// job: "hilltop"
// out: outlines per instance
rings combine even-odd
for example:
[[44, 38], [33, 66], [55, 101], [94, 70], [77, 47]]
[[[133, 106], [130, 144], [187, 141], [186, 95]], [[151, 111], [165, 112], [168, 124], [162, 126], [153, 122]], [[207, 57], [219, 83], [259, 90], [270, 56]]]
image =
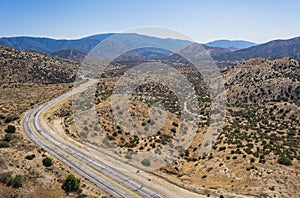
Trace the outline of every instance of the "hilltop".
[[55, 58], [49, 56], [34, 52], [26, 52], [6, 47], [0, 46], [0, 64], [1, 72], [0, 87], [16, 87], [25, 83], [35, 83], [46, 84], [65, 83], [72, 82], [74, 81], [79, 64]]
[[213, 47], [218, 47], [232, 50], [233, 51], [241, 49], [243, 49], [258, 45], [258, 44], [252, 42], [240, 40], [216, 40], [205, 44], [206, 46]]
[[35, 37], [6, 37], [0, 38], [0, 45], [1, 45], [13, 48], [20, 50], [27, 50], [34, 51], [50, 55], [50, 54], [60, 50], [69, 49], [73, 49], [79, 51], [83, 53], [87, 53], [92, 49], [100, 42], [105, 39], [113, 35], [113, 33], [109, 33], [111, 34], [102, 34], [94, 35], [86, 37], [79, 39], [72, 40], [60, 39], [43, 38]]
[[226, 63], [233, 62], [237, 63], [244, 60], [248, 60], [254, 58], [260, 58], [273, 59], [271, 60], [287, 57], [296, 59], [300, 60], [300, 37], [290, 39], [286, 40], [276, 40], [272, 41], [259, 45], [231, 52], [223, 53], [213, 56], [214, 60], [220, 61]]

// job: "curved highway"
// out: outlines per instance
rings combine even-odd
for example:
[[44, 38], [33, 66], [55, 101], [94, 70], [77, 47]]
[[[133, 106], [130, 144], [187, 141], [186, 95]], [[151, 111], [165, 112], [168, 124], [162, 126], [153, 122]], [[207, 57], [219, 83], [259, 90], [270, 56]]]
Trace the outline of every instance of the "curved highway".
[[40, 115], [47, 109], [50, 107], [74, 94], [79, 92], [98, 81], [94, 80], [89, 80], [89, 81], [79, 86], [71, 91], [64, 94], [59, 97], [54, 99], [35, 108], [26, 114], [23, 123], [24, 131], [31, 140], [51, 154], [64, 163], [76, 171], [77, 173], [86, 178], [108, 193], [115, 197], [130, 198], [136, 197], [157, 198], [161, 198], [165, 196], [146, 186], [122, 174], [102, 163], [91, 158], [75, 149], [68, 146], [58, 141], [49, 135], [47, 133], [41, 126], [39, 119]]

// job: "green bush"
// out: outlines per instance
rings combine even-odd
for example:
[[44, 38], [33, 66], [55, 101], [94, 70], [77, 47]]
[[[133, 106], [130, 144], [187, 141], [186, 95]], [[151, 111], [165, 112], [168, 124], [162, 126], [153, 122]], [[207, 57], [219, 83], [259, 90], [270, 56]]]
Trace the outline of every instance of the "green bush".
[[10, 142], [12, 139], [12, 134], [8, 133], [7, 135], [6, 133], [3, 140], [7, 142]]
[[18, 119], [18, 117], [16, 116], [10, 116], [5, 119], [5, 123], [9, 123]]
[[223, 146], [219, 148], [219, 151], [225, 151], [227, 149], [225, 148], [227, 147]]
[[278, 159], [278, 163], [280, 164], [289, 166], [292, 165], [292, 162], [290, 158], [288, 157], [281, 157]]
[[66, 191], [67, 192], [74, 192], [78, 190], [79, 190], [80, 186], [80, 179], [76, 178], [73, 174], [69, 174], [71, 175], [68, 175], [65, 181], [63, 182], [62, 189]]
[[1, 173], [0, 176], [0, 182], [1, 182], [7, 185], [10, 185], [13, 179], [12, 174], [12, 172], [3, 172], [5, 173]]
[[18, 188], [22, 187], [23, 181], [23, 179], [21, 175], [17, 175], [12, 181], [11, 184], [13, 188]]
[[34, 159], [35, 158], [35, 154], [31, 154], [33, 155], [27, 155], [25, 158], [25, 159], [30, 160]]
[[143, 166], [150, 166], [151, 164], [150, 160], [146, 158], [142, 160], [141, 163]]
[[176, 127], [180, 126], [177, 124], [179, 123], [174, 122], [171, 124]]
[[0, 148], [8, 148], [9, 146], [9, 142], [5, 141], [0, 141]]
[[45, 167], [49, 167], [53, 164], [52, 159], [51, 159], [47, 157], [45, 157], [42, 161], [42, 162]]
[[16, 129], [17, 128], [13, 125], [9, 125], [6, 127], [8, 128], [4, 130], [8, 133], [15, 133]]

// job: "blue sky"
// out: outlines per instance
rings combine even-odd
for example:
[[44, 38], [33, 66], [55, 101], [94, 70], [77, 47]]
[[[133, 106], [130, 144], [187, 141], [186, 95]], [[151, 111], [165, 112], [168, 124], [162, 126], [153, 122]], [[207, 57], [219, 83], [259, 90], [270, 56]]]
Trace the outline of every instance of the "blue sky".
[[79, 38], [97, 33], [118, 32], [122, 32], [134, 28], [149, 26], [160, 27], [171, 29], [184, 33], [199, 42], [206, 42], [218, 39], [239, 39], [248, 40], [260, 43], [279, 38], [284, 39], [300, 36], [300, 1], [296, 0], [146, 0], [53, 0], [0, 0], [0, 37], [7, 36], [21, 36], [19, 35], [59, 38]]

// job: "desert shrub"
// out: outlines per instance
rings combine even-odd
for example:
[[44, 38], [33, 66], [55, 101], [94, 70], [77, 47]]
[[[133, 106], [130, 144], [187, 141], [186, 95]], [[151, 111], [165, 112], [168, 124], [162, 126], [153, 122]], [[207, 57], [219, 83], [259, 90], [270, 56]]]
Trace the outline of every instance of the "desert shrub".
[[17, 128], [13, 125], [9, 125], [6, 127], [8, 128], [4, 130], [8, 133], [15, 133], [16, 129]]
[[185, 157], [185, 161], [186, 160], [189, 162], [193, 161], [191, 162], [196, 162], [198, 159], [194, 157]]
[[243, 150], [248, 154], [252, 154], [253, 153], [250, 147], [248, 147]]
[[9, 146], [9, 142], [5, 141], [0, 141], [0, 148], [8, 148]]
[[125, 156], [126, 159], [132, 159], [132, 156], [131, 155], [127, 153]]
[[53, 164], [52, 159], [51, 159], [47, 157], [45, 157], [42, 161], [42, 162], [45, 167], [49, 167]]
[[172, 137], [168, 135], [164, 134], [161, 134], [160, 136], [161, 142], [164, 146], [165, 145], [169, 142]]
[[13, 188], [18, 188], [22, 187], [23, 181], [23, 177], [21, 175], [17, 175], [12, 181], [11, 184]]
[[63, 183], [62, 188], [64, 190], [67, 192], [74, 192], [78, 190], [79, 190], [80, 186], [80, 179], [76, 178], [73, 174], [69, 174]]
[[5, 119], [5, 123], [9, 123], [13, 121], [18, 119], [18, 117], [16, 116], [10, 116]]
[[35, 154], [31, 154], [33, 155], [27, 155], [25, 158], [25, 159], [30, 160], [34, 159], [35, 158]]
[[150, 160], [146, 158], [142, 160], [141, 163], [143, 166], [150, 166], [151, 164]]
[[6, 133], [3, 140], [7, 142], [10, 142], [12, 139], [12, 134], [8, 133], [7, 135]]
[[112, 136], [113, 134], [113, 137], [117, 137], [118, 136], [118, 132], [114, 131], [116, 132], [113, 132]]
[[259, 159], [259, 163], [265, 164], [264, 163], [267, 161], [264, 159]]
[[172, 125], [176, 127], [178, 127], [179, 126], [177, 122], [173, 122]]
[[257, 158], [259, 157], [259, 153], [256, 151], [257, 152], [253, 153], [253, 156]]
[[12, 180], [13, 180], [12, 176], [12, 172], [3, 172], [5, 173], [1, 173], [0, 176], [0, 182], [1, 182], [7, 185], [11, 184]]
[[278, 159], [278, 163], [280, 164], [289, 166], [292, 165], [292, 162], [290, 158], [286, 157], [281, 157]]
[[219, 151], [223, 151], [227, 149], [226, 148], [225, 146], [222, 147], [221, 148], [220, 146]]

